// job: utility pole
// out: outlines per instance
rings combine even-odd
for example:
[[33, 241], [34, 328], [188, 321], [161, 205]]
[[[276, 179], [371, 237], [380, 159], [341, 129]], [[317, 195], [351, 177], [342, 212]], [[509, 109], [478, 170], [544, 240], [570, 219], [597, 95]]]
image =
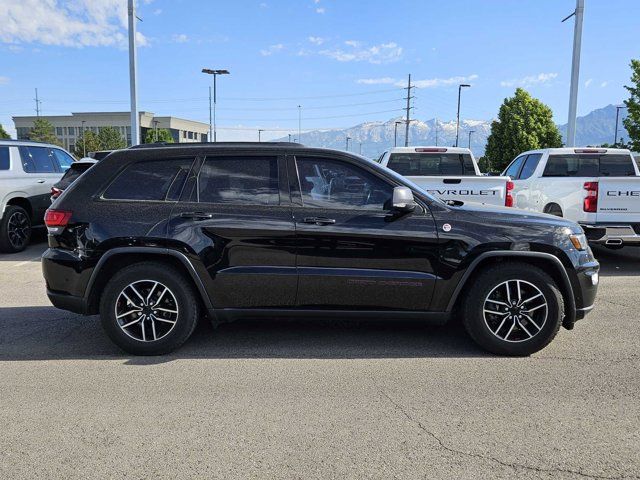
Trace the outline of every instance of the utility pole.
[[39, 100], [38, 94], [38, 90], [39, 89], [35, 88], [35, 94], [36, 112], [36, 116], [39, 117], [40, 115], [40, 110], [41, 100]]
[[627, 108], [626, 106], [616, 106], [616, 117], [615, 126], [614, 141], [613, 145], [616, 146], [618, 141], [617, 138], [618, 131], [619, 113], [620, 109]]
[[301, 105], [298, 105], [298, 141], [301, 141]]
[[476, 132], [474, 131], [476, 130], [469, 130], [468, 135], [468, 149], [470, 149], [471, 141], [471, 137], [472, 133]]
[[410, 115], [411, 106], [410, 105], [410, 100], [413, 98], [411, 94], [411, 89], [413, 88], [411, 84], [411, 74], [408, 74], [408, 86], [406, 87], [407, 91], [407, 95], [406, 100], [407, 101], [406, 108], [406, 116], [405, 139], [405, 147], [408, 147], [409, 137]]
[[346, 139], [346, 151], [349, 151], [349, 142], [351, 139], [351, 137], [347, 136]]
[[212, 115], [212, 90], [211, 86], [208, 87], [209, 93], [209, 139], [208, 137], [209, 142], [211, 142], [213, 138]]
[[460, 114], [460, 110], [461, 92], [462, 88], [466, 88], [472, 86], [468, 84], [459, 84], [458, 95], [457, 109], [457, 113], [456, 134], [455, 147], [458, 147], [459, 133]]
[[129, 62], [130, 84], [131, 121], [131, 146], [140, 144], [140, 135], [137, 99], [137, 62], [136, 39], [136, 25], [135, 0], [128, 0], [128, 22], [129, 44]]
[[260, 143], [261, 141], [261, 133], [265, 130], [263, 129], [258, 129], [258, 139]]
[[574, 33], [572, 63], [571, 78], [568, 119], [566, 146], [571, 147], [575, 146], [577, 103], [579, 76], [582, 30], [584, 10], [584, 0], [576, 0], [576, 10], [570, 15], [561, 21], [563, 22], [575, 15]]
[[288, 142], [291, 143], [291, 134], [288, 134]]

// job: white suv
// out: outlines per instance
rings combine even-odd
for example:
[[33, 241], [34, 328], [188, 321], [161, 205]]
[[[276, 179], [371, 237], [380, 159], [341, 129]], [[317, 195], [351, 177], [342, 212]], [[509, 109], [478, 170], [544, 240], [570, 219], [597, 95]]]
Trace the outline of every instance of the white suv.
[[511, 177], [514, 184], [513, 195], [516, 208], [557, 215], [579, 223], [583, 228], [590, 242], [616, 248], [626, 245], [640, 245], [640, 174], [631, 152], [623, 149], [583, 148], [556, 148], [525, 152], [518, 156], [502, 174]]
[[58, 146], [36, 142], [16, 140], [0, 140], [0, 252], [18, 252], [26, 248], [30, 240], [32, 226], [43, 224], [44, 213], [51, 203], [50, 197], [53, 184], [57, 182], [74, 161], [70, 154]]

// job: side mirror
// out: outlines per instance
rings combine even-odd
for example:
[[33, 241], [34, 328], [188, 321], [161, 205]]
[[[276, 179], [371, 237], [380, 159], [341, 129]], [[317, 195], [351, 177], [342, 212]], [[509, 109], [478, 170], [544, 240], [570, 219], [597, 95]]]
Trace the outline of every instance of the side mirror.
[[413, 192], [408, 187], [398, 186], [393, 189], [392, 206], [393, 209], [399, 212], [412, 212], [416, 208], [416, 204], [414, 199]]

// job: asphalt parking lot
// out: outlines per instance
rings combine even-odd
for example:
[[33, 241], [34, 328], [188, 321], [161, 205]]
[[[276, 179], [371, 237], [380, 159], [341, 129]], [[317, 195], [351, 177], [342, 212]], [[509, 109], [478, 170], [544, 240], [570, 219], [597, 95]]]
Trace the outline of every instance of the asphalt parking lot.
[[548, 348], [529, 358], [500, 358], [481, 353], [457, 326], [437, 328], [406, 322], [379, 322], [248, 320], [213, 328], [203, 321], [185, 347], [167, 357], [139, 358], [123, 355], [103, 334], [97, 317], [83, 317], [52, 308], [46, 297], [38, 258], [45, 245], [42, 239], [18, 255], [0, 255], [0, 478], [324, 478], [640, 478], [640, 317], [637, 303], [640, 292], [640, 249], [595, 252], [604, 266], [596, 309], [571, 332], [563, 330]]

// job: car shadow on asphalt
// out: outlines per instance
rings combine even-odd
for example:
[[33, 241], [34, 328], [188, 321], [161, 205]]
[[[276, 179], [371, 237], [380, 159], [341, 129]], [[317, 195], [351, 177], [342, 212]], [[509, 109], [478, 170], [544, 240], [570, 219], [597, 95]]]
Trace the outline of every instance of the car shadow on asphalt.
[[124, 359], [127, 365], [150, 365], [164, 363], [179, 359], [361, 359], [384, 358], [482, 357], [489, 356], [474, 345], [457, 320], [445, 326], [434, 326], [413, 320], [363, 320], [355, 321], [344, 319], [243, 319], [213, 327], [207, 319], [202, 319], [191, 338], [180, 348], [169, 355], [152, 357], [136, 357], [122, 352], [107, 337], [103, 331], [98, 316], [86, 317], [69, 313], [50, 307], [0, 307], [0, 361], [58, 360], [63, 359]]
[[593, 254], [600, 263], [601, 267], [600, 271], [602, 276], [640, 276], [640, 247], [625, 247], [621, 249], [615, 250], [606, 247], [598, 246], [593, 246]]

